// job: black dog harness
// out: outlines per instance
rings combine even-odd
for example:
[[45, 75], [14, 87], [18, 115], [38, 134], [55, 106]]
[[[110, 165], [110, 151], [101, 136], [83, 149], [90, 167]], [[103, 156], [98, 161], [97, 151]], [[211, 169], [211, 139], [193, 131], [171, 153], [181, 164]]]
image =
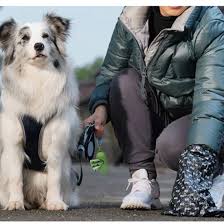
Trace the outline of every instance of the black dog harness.
[[[24, 165], [25, 168], [43, 172], [45, 171], [46, 165], [45, 160], [42, 155], [42, 146], [41, 148], [43, 131], [46, 126], [53, 116], [44, 123], [39, 122], [34, 118], [28, 115], [21, 116], [20, 122], [23, 130], [23, 144], [26, 155], [30, 158], [25, 160]], [[78, 187], [81, 184], [83, 176], [82, 166], [81, 164], [82, 154], [84, 151], [86, 159], [90, 160], [93, 158], [95, 150], [94, 124], [90, 124], [86, 126], [79, 140], [78, 145], [78, 155], [80, 163], [80, 174], [74, 173], [77, 179], [77, 183]]]
[[27, 158], [24, 163], [24, 167], [30, 169], [38, 171], [44, 171], [46, 167], [46, 165], [41, 155], [40, 148], [40, 144], [42, 141], [42, 132], [45, 126], [41, 123], [36, 120], [32, 117], [27, 115], [24, 115], [21, 119], [21, 123], [23, 131], [24, 139], [23, 141], [24, 145], [24, 149], [26, 154], [29, 158], [29, 161]]

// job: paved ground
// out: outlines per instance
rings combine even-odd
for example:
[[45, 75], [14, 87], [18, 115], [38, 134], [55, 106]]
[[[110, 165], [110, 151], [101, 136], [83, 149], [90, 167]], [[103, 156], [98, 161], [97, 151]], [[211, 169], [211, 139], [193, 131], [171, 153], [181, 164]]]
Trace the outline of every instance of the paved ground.
[[[141, 221], [170, 221], [174, 220], [179, 221], [187, 221], [185, 220], [194, 221], [212, 221], [214, 220], [223, 221], [224, 219], [206, 218], [183, 218], [161, 215], [161, 210], [153, 211], [124, 211], [119, 208], [122, 197], [126, 194], [125, 189], [127, 185], [128, 172], [126, 167], [111, 167], [109, 174], [107, 176], [103, 176], [90, 170], [89, 166], [84, 166], [84, 177], [82, 185], [80, 189], [81, 204], [78, 208], [63, 212], [50, 212], [41, 210], [21, 211], [16, 211], [12, 212], [6, 211], [0, 211], [0, 220], [3, 221], [9, 220], [20, 221], [72, 221]], [[167, 205], [170, 195], [172, 185], [175, 178], [175, 172], [170, 171], [163, 169], [158, 169], [158, 178], [161, 188], [161, 199], [163, 204]]]

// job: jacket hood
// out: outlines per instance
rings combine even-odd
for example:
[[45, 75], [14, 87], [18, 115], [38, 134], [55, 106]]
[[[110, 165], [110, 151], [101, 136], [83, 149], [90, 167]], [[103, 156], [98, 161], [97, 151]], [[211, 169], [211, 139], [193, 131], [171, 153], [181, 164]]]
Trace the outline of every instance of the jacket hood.
[[[134, 36], [138, 42], [140, 46], [144, 51], [144, 52], [147, 50], [149, 37], [148, 17], [149, 9], [150, 11], [150, 6], [127, 6], [129, 7], [124, 7], [122, 12], [119, 18], [128, 29]], [[185, 10], [174, 22], [171, 28], [170, 27], [171, 30], [184, 31], [186, 27], [191, 27], [194, 20], [197, 15], [198, 18], [199, 10], [200, 12], [202, 7], [196, 7], [192, 6]], [[188, 19], [193, 15], [194, 19]]]

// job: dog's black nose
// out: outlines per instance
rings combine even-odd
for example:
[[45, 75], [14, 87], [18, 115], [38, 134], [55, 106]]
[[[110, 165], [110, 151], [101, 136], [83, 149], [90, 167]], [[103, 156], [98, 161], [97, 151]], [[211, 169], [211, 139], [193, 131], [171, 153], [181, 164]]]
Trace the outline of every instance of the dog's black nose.
[[42, 43], [35, 43], [34, 48], [35, 50], [40, 52], [41, 51], [44, 49], [44, 44]]

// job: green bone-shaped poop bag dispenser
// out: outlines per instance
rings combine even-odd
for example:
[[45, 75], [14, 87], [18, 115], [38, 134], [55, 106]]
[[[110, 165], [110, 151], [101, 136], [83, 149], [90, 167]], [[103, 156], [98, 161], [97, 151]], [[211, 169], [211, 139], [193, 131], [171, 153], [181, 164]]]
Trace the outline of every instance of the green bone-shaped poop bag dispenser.
[[101, 149], [100, 145], [96, 153], [96, 158], [91, 160], [90, 159], [90, 164], [93, 170], [95, 171], [99, 171], [101, 174], [106, 175], [108, 172], [108, 164], [107, 160], [106, 155], [102, 148]]

